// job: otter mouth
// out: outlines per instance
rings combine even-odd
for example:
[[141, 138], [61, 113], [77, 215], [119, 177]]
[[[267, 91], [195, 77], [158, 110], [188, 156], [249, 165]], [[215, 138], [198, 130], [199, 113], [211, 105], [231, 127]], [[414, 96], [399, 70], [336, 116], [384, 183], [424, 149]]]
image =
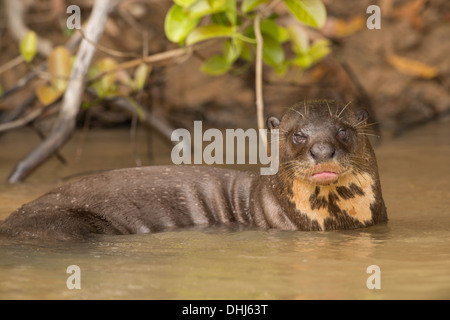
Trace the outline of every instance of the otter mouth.
[[314, 182], [320, 184], [329, 184], [335, 181], [339, 178], [339, 174], [335, 172], [327, 171], [324, 171], [320, 172], [312, 174], [310, 179]]
[[337, 181], [344, 171], [340, 165], [332, 163], [333, 164], [319, 164], [314, 167], [309, 179], [313, 182], [317, 184], [325, 185], [333, 183]]

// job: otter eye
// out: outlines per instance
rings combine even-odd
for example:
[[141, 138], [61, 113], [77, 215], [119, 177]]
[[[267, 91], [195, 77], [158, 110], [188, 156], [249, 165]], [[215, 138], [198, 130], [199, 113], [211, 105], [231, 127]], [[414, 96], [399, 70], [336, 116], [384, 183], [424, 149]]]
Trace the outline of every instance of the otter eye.
[[307, 136], [300, 132], [296, 132], [298, 133], [294, 133], [292, 139], [294, 144], [301, 144], [306, 142], [307, 138]]
[[337, 133], [336, 136], [339, 140], [347, 141], [346, 140], [348, 139], [349, 135], [348, 130], [343, 128], [340, 128]]

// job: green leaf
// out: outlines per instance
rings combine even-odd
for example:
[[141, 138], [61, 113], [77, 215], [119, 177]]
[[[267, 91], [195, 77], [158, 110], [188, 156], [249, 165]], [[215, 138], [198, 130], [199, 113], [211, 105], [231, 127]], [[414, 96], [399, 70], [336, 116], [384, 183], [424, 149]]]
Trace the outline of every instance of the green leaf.
[[330, 46], [330, 42], [328, 40], [324, 39], [320, 39], [316, 41], [315, 41], [311, 47], [310, 48], [308, 53], [311, 58], [313, 64], [321, 60], [331, 52]]
[[129, 97], [124, 98], [136, 109], [136, 112], [138, 116], [138, 119], [142, 122], [144, 122], [146, 118], [146, 114], [144, 110], [140, 104], [135, 100]]
[[227, 2], [227, 0], [207, 0], [209, 4], [213, 9], [217, 9], [224, 8], [226, 6]]
[[232, 25], [236, 25], [237, 23], [237, 16], [236, 1], [234, 0], [227, 0], [226, 5], [226, 9], [225, 13], [228, 19]]
[[199, 0], [191, 6], [188, 10], [188, 14], [189, 18], [194, 19], [201, 18], [207, 15], [209, 15], [215, 13], [222, 12], [226, 10], [227, 6], [226, 0], [217, 0], [211, 1], [211, 5], [209, 0]]
[[226, 25], [230, 25], [230, 24], [229, 20], [225, 12], [222, 12], [218, 13], [212, 14], [211, 19], [213, 23], [214, 24], [228, 26]]
[[325, 24], [326, 18], [326, 10], [324, 5], [321, 0], [282, 0], [286, 5], [292, 14], [301, 22], [309, 26], [317, 28], [321, 28]]
[[137, 90], [141, 90], [144, 86], [146, 80], [151, 70], [150, 66], [145, 63], [141, 63], [137, 68], [134, 74], [134, 89]]
[[312, 45], [306, 54], [299, 54], [296, 58], [291, 61], [291, 63], [304, 69], [311, 67], [314, 64], [321, 60], [330, 53], [331, 49], [329, 47], [330, 44], [328, 40], [324, 39], [319, 39]]
[[241, 9], [243, 13], [247, 13], [253, 10], [258, 6], [263, 3], [265, 3], [269, 0], [244, 0], [241, 6]]
[[224, 57], [226, 60], [230, 65], [234, 63], [239, 57], [241, 54], [242, 49], [243, 45], [243, 41], [239, 39], [234, 38], [230, 40], [229, 40], [224, 43]]
[[188, 12], [185, 12], [183, 8], [175, 3], [169, 10], [166, 16], [165, 21], [164, 27], [165, 33], [167, 37], [170, 41], [178, 43], [182, 43], [185, 39], [188, 34], [195, 28], [198, 23], [200, 19], [194, 19], [189, 16]]
[[190, 6], [198, 0], [174, 0], [175, 4], [179, 5], [180, 6], [185, 8]]
[[251, 62], [254, 60], [253, 53], [252, 48], [251, 50], [251, 45], [248, 45], [250, 44], [244, 42], [242, 47], [241, 50], [240, 58], [247, 61]]
[[309, 37], [306, 31], [298, 24], [293, 24], [295, 25], [290, 25], [288, 28], [288, 32], [291, 40], [292, 46], [293, 51], [297, 54], [306, 54], [309, 50], [310, 45], [309, 44]]
[[76, 31], [76, 29], [70, 29], [66, 27], [64, 27], [63, 29], [62, 27], [62, 32], [64, 36], [69, 37], [71, 37]]
[[100, 99], [105, 98], [107, 95], [107, 93], [103, 88], [100, 82], [97, 82], [99, 81], [93, 83], [89, 86], [93, 89], [94, 89], [97, 95]]
[[281, 43], [283, 43], [288, 40], [289, 36], [288, 37], [288, 32], [286, 28], [280, 26], [275, 22], [271, 19], [267, 19], [262, 21], [261, 20], [260, 26], [261, 32], [262, 34], [266, 34], [275, 39]]
[[0, 99], [3, 95], [3, 91], [4, 92], [2, 85], [0, 83]]
[[230, 69], [231, 65], [227, 60], [225, 57], [218, 55], [214, 55], [211, 57], [202, 65], [201, 70], [206, 73], [208, 74], [217, 76], [225, 73]]
[[[103, 98], [114, 93], [116, 89], [115, 83], [116, 79], [116, 72], [109, 72], [102, 77], [98, 80], [92, 83], [91, 86], [97, 93], [100, 98]], [[99, 75], [112, 70], [117, 66], [117, 61], [111, 58], [107, 57], [102, 59], [98, 61], [94, 67], [89, 71], [89, 75], [93, 78], [95, 78]]]
[[276, 71], [278, 75], [284, 75], [286, 72], [289, 66], [289, 62], [287, 61], [283, 61], [280, 65], [274, 66], [274, 70]]
[[98, 70], [102, 73], [107, 72], [104, 76], [100, 79], [103, 90], [106, 92], [110, 90], [114, 84], [116, 79], [116, 75], [115, 72], [108, 72], [110, 71], [114, 69], [117, 65], [117, 61], [112, 58], [108, 57], [102, 59], [97, 62], [97, 66]]
[[235, 33], [235, 26], [210, 25], [202, 26], [195, 29], [190, 33], [186, 39], [186, 45], [190, 45], [213, 38], [224, 37], [232, 37]]
[[37, 36], [35, 32], [33, 31], [29, 31], [22, 39], [20, 45], [20, 51], [23, 58], [28, 63], [32, 61], [36, 54], [37, 50]]
[[309, 67], [312, 63], [310, 56], [306, 54], [302, 55], [300, 55], [290, 61], [290, 63], [303, 69], [305, 69]]
[[282, 44], [275, 39], [267, 35], [263, 34], [263, 59], [265, 63], [275, 68], [283, 64], [285, 57], [283, 49]]

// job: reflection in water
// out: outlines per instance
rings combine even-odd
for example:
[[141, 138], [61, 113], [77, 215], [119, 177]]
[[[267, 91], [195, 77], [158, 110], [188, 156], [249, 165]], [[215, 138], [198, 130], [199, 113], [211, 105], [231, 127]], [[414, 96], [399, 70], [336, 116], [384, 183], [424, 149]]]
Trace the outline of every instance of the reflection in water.
[[[339, 298], [370, 299], [397, 298], [450, 298], [450, 170], [448, 164], [450, 157], [450, 127], [443, 123], [415, 131], [398, 140], [386, 141], [376, 149], [385, 200], [388, 208], [389, 223], [360, 230], [325, 232], [301, 232], [246, 230], [230, 230], [222, 228], [168, 232], [150, 235], [102, 236], [97, 241], [68, 243], [0, 241], [0, 298], [67, 298], [221, 299], [282, 299]], [[59, 184], [55, 179], [83, 171], [130, 166], [134, 165], [127, 132], [109, 131], [93, 132], [88, 136], [81, 161], [66, 167], [53, 160], [40, 169], [26, 184], [18, 186], [0, 185], [0, 220], [4, 218], [17, 207]], [[0, 136], [3, 149], [11, 152], [0, 154], [0, 179], [5, 180], [14, 163], [29, 151], [29, 147], [16, 141], [30, 141], [27, 132]], [[66, 286], [67, 277], [66, 268], [74, 264], [81, 268], [81, 290], [69, 290]], [[381, 272], [381, 290], [370, 290], [366, 287], [367, 269], [371, 265], [379, 265]], [[156, 163], [169, 163], [161, 154], [170, 155], [170, 148], [155, 141]], [[61, 152], [70, 159], [78, 146], [74, 142]], [[146, 150], [145, 139], [139, 139], [144, 141], [139, 150]]]

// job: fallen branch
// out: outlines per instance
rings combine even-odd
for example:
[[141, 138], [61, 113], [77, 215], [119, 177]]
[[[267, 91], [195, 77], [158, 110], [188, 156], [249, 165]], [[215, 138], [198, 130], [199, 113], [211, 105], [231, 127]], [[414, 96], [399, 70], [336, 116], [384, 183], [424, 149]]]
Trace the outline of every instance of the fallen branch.
[[[46, 139], [46, 135], [35, 125], [33, 123], [30, 127], [34, 130], [41, 140], [45, 140]], [[61, 164], [66, 165], [67, 165], [67, 161], [57, 150], [55, 153], [56, 158], [60, 161]]]
[[31, 107], [36, 99], [36, 95], [33, 91], [20, 105], [19, 107], [14, 109], [9, 112], [2, 113], [0, 119], [0, 132], [5, 131], [7, 131], [2, 129], [4, 126], [4, 124], [8, 124], [9, 122], [17, 120], [26, 110]]
[[43, 108], [39, 108], [34, 110], [22, 118], [2, 124], [0, 124], [0, 133], [3, 132], [14, 129], [24, 126], [38, 118], [43, 112]]
[[[23, 181], [28, 175], [48, 158], [66, 142], [72, 134], [74, 130], [76, 117], [78, 113], [81, 100], [81, 96], [84, 90], [84, 80], [94, 54], [96, 47], [87, 41], [83, 40], [77, 55], [63, 99], [59, 116], [52, 130], [46, 139], [23, 160], [19, 162], [12, 174], [8, 179], [9, 183], [18, 183]], [[97, 42], [102, 34], [107, 17], [109, 13], [120, 1], [97, 0], [94, 4], [90, 19], [86, 28], [86, 35], [92, 41]]]
[[34, 79], [47, 67], [47, 63], [45, 62], [39, 66], [34, 69], [34, 70], [27, 74], [25, 76], [18, 80], [15, 86], [7, 90], [2, 94], [1, 99], [4, 99], [13, 94], [24, 87]]

